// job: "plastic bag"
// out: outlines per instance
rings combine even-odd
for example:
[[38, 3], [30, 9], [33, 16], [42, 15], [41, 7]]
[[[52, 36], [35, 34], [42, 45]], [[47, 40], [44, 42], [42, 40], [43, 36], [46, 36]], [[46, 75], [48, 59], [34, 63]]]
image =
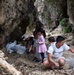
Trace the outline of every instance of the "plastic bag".
[[14, 43], [8, 43], [6, 46], [6, 48], [7, 52], [11, 54], [11, 53], [15, 52], [19, 54], [24, 54], [26, 50], [26, 47], [25, 46], [21, 46], [21, 44], [18, 44], [17, 46], [16, 41], [12, 42]]
[[16, 41], [12, 42], [14, 43], [9, 43], [6, 45], [6, 49], [8, 53], [11, 53], [15, 51]]
[[24, 54], [26, 51], [26, 47], [25, 46], [17, 45], [16, 45], [15, 49], [16, 47], [16, 53], [20, 54]]

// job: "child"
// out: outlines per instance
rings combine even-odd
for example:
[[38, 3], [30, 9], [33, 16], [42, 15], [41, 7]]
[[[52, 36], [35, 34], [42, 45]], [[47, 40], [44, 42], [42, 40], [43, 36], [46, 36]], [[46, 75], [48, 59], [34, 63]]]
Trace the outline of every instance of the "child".
[[42, 62], [43, 63], [45, 56], [45, 54], [47, 50], [45, 43], [45, 40], [43, 34], [42, 35], [42, 30], [40, 28], [37, 32], [38, 37], [38, 41], [36, 42], [38, 45], [38, 52], [41, 54]]
[[48, 38], [49, 46], [53, 43], [55, 42], [55, 38], [51, 36], [51, 37]]
[[33, 48], [35, 49], [33, 49], [35, 53], [35, 55], [33, 61], [37, 63], [38, 62], [40, 61], [40, 54], [38, 52], [38, 44], [36, 43], [38, 39], [38, 36], [36, 31], [33, 32], [34, 38], [34, 43]]
[[25, 39], [26, 45], [27, 50], [26, 48], [26, 51], [28, 55], [31, 51], [33, 47], [34, 42], [33, 38], [35, 37], [30, 37], [32, 36], [28, 37], [29, 38]]

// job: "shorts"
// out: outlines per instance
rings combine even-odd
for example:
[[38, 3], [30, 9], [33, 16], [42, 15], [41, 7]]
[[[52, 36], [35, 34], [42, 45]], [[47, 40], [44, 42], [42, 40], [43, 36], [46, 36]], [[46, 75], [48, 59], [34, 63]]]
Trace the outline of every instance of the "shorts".
[[53, 58], [54, 61], [57, 62], [61, 59], [67, 60], [64, 58], [66, 57], [61, 57], [57, 58]]

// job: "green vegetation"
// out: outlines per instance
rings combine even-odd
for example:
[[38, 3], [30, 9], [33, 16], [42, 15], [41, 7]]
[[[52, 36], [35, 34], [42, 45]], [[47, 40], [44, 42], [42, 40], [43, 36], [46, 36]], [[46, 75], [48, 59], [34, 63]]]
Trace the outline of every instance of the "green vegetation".
[[48, 37], [52, 36], [50, 35], [52, 34], [48, 34]]
[[63, 18], [60, 22], [60, 25], [64, 27], [67, 26], [68, 20], [67, 18]]
[[50, 19], [48, 19], [48, 24], [51, 24], [53, 21]]
[[68, 33], [72, 31], [72, 29], [70, 25], [68, 23], [68, 19], [67, 18], [63, 18], [60, 22], [60, 24], [63, 28], [62, 32], [64, 33]]
[[63, 33], [67, 33], [71, 32], [72, 29], [68, 26], [63, 28]]

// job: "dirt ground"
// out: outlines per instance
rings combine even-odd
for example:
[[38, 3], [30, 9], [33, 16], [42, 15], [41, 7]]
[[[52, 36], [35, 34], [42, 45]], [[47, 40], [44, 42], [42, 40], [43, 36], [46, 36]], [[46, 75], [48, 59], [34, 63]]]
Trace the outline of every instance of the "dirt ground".
[[[34, 56], [34, 54], [30, 53], [31, 54], [26, 54], [20, 55], [15, 53], [9, 54], [7, 53], [5, 48], [4, 48], [1, 50], [5, 53], [5, 57], [7, 57], [6, 61], [10, 64], [12, 64], [15, 68], [23, 73], [23, 75], [74, 75], [74, 69], [73, 68], [69, 69], [69, 68], [59, 70], [57, 69], [52, 69], [54, 70], [46, 69], [48, 70], [44, 69], [44, 68], [42, 64], [33, 62], [32, 60]], [[6, 69], [3, 69], [0, 65], [0, 75], [12, 75], [4, 70]], [[73, 44], [71, 42], [71, 38], [67, 38], [69, 39], [66, 39], [66, 41], [68, 44], [69, 45], [73, 47], [74, 46], [70, 44]], [[68, 56], [69, 56], [69, 55], [68, 54]]]
[[[62, 70], [55, 69], [51, 70], [49, 69], [45, 69], [42, 67], [44, 66], [39, 63], [35, 63], [32, 61], [33, 57], [33, 54], [27, 54], [29, 55], [25, 54], [21, 55], [15, 53], [9, 54], [6, 53], [6, 55], [8, 58], [7, 57], [7, 62], [13, 65], [15, 68], [23, 73], [23, 75], [73, 75], [74, 73], [74, 69], [72, 68], [73, 69], [66, 68], [68, 69], [60, 69]], [[1, 67], [0, 68], [0, 75], [11, 75], [11, 74], [7, 72]]]

